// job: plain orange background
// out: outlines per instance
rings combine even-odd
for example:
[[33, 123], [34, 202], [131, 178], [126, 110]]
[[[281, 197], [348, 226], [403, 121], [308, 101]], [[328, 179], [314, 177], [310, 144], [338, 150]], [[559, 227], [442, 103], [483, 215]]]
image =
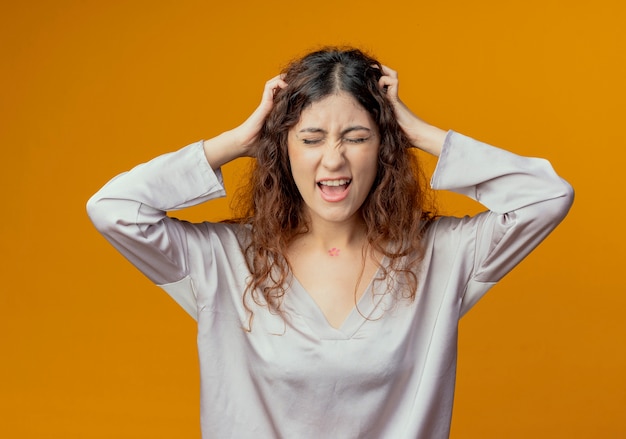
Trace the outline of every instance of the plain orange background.
[[[461, 322], [459, 375], [451, 438], [626, 438], [626, 346], [624, 254], [624, 123], [626, 95], [626, 12], [623, 1], [422, 1], [318, 0], [314, 2], [240, 1], [5, 1], [0, 8], [0, 118], [2, 215], [0, 233], [0, 438], [199, 438], [199, 387], [194, 321], [122, 258], [94, 231], [84, 211], [85, 200], [112, 176], [154, 156], [236, 126], [255, 108], [266, 80], [292, 58], [325, 44], [353, 44], [370, 51], [401, 74], [401, 97], [426, 120], [523, 154], [548, 158], [578, 192], [574, 208], [561, 226]], [[195, 208], [181, 214], [191, 220], [227, 218], [228, 201]], [[457, 197], [441, 195], [442, 211], [452, 213], [476, 212], [476, 206]], [[226, 167], [231, 189], [245, 169], [240, 163]]]

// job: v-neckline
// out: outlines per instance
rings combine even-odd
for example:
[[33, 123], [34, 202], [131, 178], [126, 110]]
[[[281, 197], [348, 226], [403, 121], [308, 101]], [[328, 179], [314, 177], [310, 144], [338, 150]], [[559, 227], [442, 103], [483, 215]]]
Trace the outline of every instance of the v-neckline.
[[[380, 275], [381, 267], [378, 267], [361, 296], [339, 327], [332, 326], [322, 309], [293, 273], [289, 275], [288, 283], [290, 291], [285, 296], [285, 305], [293, 312], [302, 318], [313, 332], [317, 334], [321, 339], [332, 339], [339, 340], [352, 338], [358, 330], [371, 316], [385, 294], [373, 294], [374, 284]], [[382, 264], [387, 260], [383, 257]]]

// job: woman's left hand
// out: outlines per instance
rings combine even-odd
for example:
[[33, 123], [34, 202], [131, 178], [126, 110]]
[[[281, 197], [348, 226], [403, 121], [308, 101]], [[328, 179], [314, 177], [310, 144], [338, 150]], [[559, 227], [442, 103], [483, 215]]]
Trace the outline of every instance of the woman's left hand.
[[435, 155], [439, 155], [445, 139], [446, 132], [425, 122], [414, 114], [399, 98], [399, 82], [397, 72], [383, 65], [383, 74], [379, 80], [379, 87], [386, 90], [386, 96], [392, 105], [397, 119], [398, 123], [413, 146], [420, 149]]

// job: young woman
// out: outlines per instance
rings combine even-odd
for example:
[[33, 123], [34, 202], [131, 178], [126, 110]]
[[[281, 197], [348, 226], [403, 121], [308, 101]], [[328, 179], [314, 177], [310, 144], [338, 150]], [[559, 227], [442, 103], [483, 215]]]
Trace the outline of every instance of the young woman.
[[[547, 160], [521, 157], [453, 132], [445, 132], [420, 120], [399, 100], [397, 73], [357, 50], [329, 48], [308, 55], [292, 63], [283, 73], [267, 82], [260, 105], [242, 125], [219, 136], [153, 159], [111, 180], [88, 202], [88, 212], [97, 228], [125, 256], [197, 320], [201, 379], [202, 431], [207, 438], [448, 438], [455, 379], [458, 319], [553, 230], [566, 214], [573, 200], [572, 188], [554, 172]], [[243, 155], [257, 158], [240, 219], [224, 223], [189, 223], [167, 216], [165, 212], [190, 206], [224, 195], [220, 166]], [[413, 147], [440, 156], [430, 186], [459, 192], [483, 203], [489, 210], [470, 218], [437, 217], [428, 212]]]

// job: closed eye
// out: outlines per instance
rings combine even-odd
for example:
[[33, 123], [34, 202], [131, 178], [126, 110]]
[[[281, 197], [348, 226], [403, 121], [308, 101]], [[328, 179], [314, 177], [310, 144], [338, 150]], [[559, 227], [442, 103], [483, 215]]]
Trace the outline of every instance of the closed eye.
[[369, 140], [369, 137], [364, 137], [362, 138], [351, 138], [343, 139], [347, 142], [356, 144], [363, 143], [368, 140]]
[[321, 139], [302, 139], [303, 144], [308, 145], [314, 145], [319, 143], [323, 140]]

